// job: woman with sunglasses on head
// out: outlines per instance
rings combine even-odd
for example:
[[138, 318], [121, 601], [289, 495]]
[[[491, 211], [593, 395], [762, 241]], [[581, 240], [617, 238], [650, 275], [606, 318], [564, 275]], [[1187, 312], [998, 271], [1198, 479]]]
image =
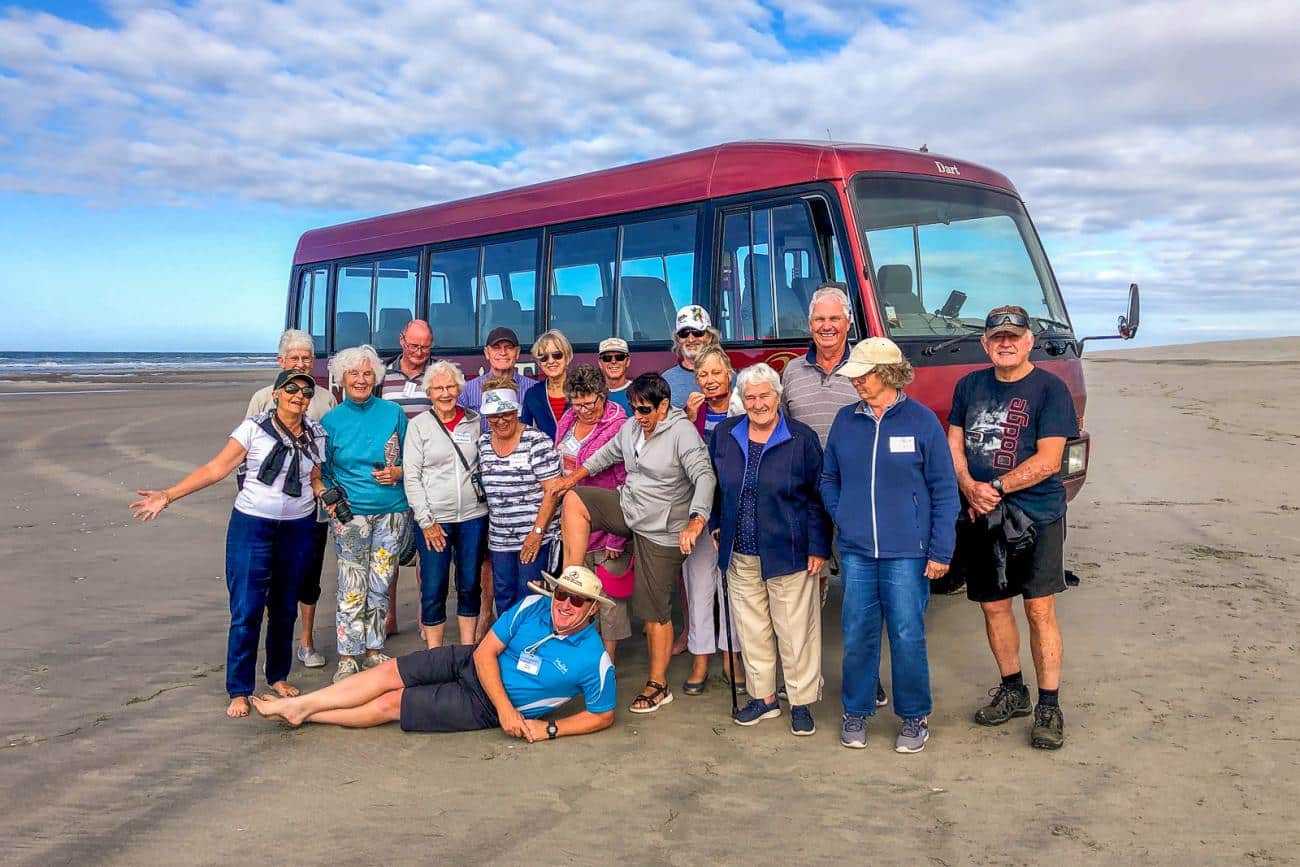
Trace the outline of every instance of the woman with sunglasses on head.
[[[594, 366], [583, 364], [573, 368], [565, 385], [570, 407], [561, 418], [557, 430], [557, 439], [565, 476], [569, 475], [617, 434], [628, 418], [621, 406], [607, 397], [605, 375]], [[606, 532], [591, 533], [584, 565], [597, 573], [625, 575], [631, 565], [626, 538]], [[614, 605], [602, 609], [599, 625], [606, 649], [612, 658], [618, 641], [631, 635], [627, 599], [614, 594]], [[583, 481], [585, 485], [614, 491], [625, 482], [627, 474], [623, 464], [616, 464]]]
[[317, 387], [309, 374], [288, 368], [279, 373], [273, 386], [273, 407], [237, 425], [225, 447], [211, 460], [177, 484], [162, 490], [143, 490], [129, 508], [140, 521], [150, 521], [178, 499], [222, 481], [241, 463], [248, 467], [228, 523], [226, 546], [226, 575], [231, 615], [227, 649], [226, 686], [230, 699], [226, 714], [232, 718], [247, 716], [255, 682], [257, 648], [264, 608], [268, 615], [265, 673], [268, 684], [282, 698], [299, 694], [286, 680], [291, 667], [293, 634], [299, 588], [312, 563], [311, 554], [316, 535], [315, 496], [325, 490], [319, 475], [328, 436], [318, 423], [305, 415]]
[[573, 354], [571, 344], [561, 331], [553, 329], [545, 332], [538, 337], [532, 348], [532, 353], [536, 359], [544, 388], [531, 388], [525, 393], [521, 403], [520, 421], [525, 425], [532, 425], [555, 441], [558, 422], [568, 407], [565, 384]]

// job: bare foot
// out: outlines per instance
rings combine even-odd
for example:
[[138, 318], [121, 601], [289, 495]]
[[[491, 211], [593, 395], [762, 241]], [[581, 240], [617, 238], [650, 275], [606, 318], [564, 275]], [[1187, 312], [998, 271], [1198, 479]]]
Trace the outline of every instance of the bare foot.
[[283, 698], [290, 698], [300, 695], [300, 690], [285, 680], [270, 684], [271, 689], [279, 696]]
[[296, 708], [296, 702], [290, 698], [279, 698], [269, 695], [251, 697], [252, 704], [259, 714], [267, 718], [278, 718], [295, 727], [301, 725], [305, 719], [305, 715]]
[[226, 711], [226, 714], [230, 719], [247, 717], [250, 711], [249, 698], [245, 696], [239, 696], [231, 699]]

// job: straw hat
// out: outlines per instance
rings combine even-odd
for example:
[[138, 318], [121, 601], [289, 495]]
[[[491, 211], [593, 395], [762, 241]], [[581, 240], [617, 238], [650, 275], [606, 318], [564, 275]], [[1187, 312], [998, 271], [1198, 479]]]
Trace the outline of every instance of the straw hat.
[[[616, 605], [615, 601], [604, 593], [600, 579], [594, 572], [582, 566], [574, 566], [566, 567], [557, 577], [545, 572], [541, 573], [549, 584], [610, 607]], [[529, 582], [528, 587], [535, 592], [548, 596], [553, 596], [552, 587], [543, 582]]]

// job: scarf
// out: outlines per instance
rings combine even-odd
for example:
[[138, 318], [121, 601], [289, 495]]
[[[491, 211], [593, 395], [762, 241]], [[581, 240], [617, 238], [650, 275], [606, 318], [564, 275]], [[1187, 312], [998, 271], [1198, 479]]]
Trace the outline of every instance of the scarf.
[[288, 460], [288, 469], [282, 487], [284, 494], [292, 499], [302, 495], [302, 481], [300, 475], [300, 457], [304, 455], [315, 465], [324, 461], [317, 451], [315, 436], [309, 419], [304, 416], [302, 433], [296, 438], [276, 421], [275, 410], [271, 410], [254, 418], [254, 422], [264, 431], [275, 439], [276, 443], [271, 452], [261, 464], [257, 474], [258, 481], [270, 488]]

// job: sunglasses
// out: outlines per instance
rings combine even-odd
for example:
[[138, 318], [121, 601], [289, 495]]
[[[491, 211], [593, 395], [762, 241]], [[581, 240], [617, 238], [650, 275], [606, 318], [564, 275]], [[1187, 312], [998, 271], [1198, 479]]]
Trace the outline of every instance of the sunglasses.
[[644, 404], [637, 404], [632, 406], [633, 412], [638, 415], [649, 415], [655, 411], [655, 406]]
[[539, 362], [557, 361], [564, 359], [564, 353], [559, 351], [547, 353], [541, 353], [535, 356]]
[[694, 329], [683, 329], [677, 332], [677, 337], [682, 338], [688, 337], [693, 338], [701, 338], [706, 336], [707, 332], [702, 330]]
[[592, 601], [591, 599], [565, 590], [558, 587], [553, 588], [552, 594], [555, 601], [563, 603], [567, 602], [575, 606], [580, 606]]
[[1007, 311], [992, 314], [987, 317], [985, 321], [985, 330], [1005, 325], [1010, 325], [1014, 327], [1028, 328], [1030, 324], [1029, 318], [1019, 313]]
[[300, 385], [299, 383], [291, 381], [282, 387], [282, 391], [288, 394], [296, 394], [301, 392], [304, 397], [310, 398], [314, 396], [315, 390], [314, 386], [306, 385]]
[[624, 361], [629, 357], [627, 353], [615, 352], [599, 354], [600, 361], [607, 363], [612, 363]]

